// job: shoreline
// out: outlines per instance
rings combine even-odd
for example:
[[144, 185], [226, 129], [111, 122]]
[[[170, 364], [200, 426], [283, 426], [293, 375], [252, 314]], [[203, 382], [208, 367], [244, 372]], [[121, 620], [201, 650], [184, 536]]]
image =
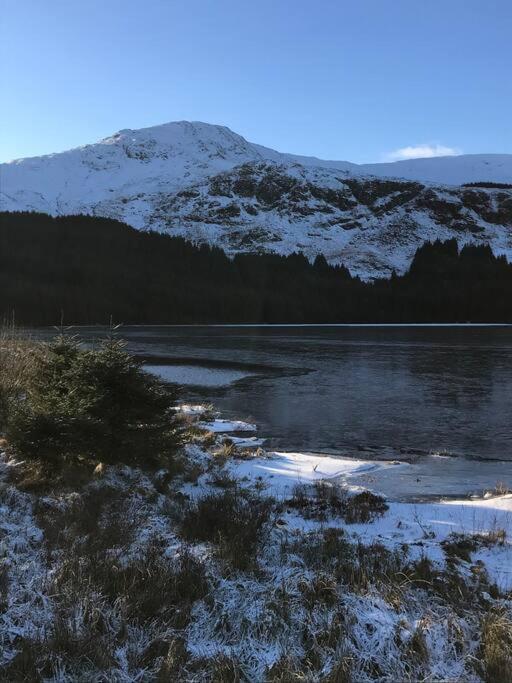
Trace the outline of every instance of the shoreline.
[[[238, 433], [250, 432], [257, 435], [257, 446], [262, 449], [266, 457], [293, 458], [311, 463], [311, 467], [321, 464], [328, 468], [327, 476], [341, 486], [351, 486], [363, 488], [394, 502], [407, 503], [438, 502], [448, 500], [472, 500], [485, 499], [495, 490], [512, 490], [512, 461], [503, 459], [479, 458], [468, 458], [464, 456], [416, 450], [409, 454], [389, 447], [376, 454], [375, 449], [361, 448], [352, 454], [347, 446], [328, 453], [320, 451], [265, 447], [269, 440], [264, 434], [258, 434], [259, 425], [233, 418], [223, 419], [214, 406], [208, 410], [214, 413], [215, 419], [201, 425], [203, 429], [212, 431], [217, 435], [235, 441]], [[298, 472], [304, 477], [304, 471], [299, 467]], [[206, 406], [193, 406], [199, 410]], [[336, 469], [336, 462], [339, 466], [339, 474]]]
[[[364, 488], [393, 502], [408, 503], [439, 502], [447, 500], [488, 500], [493, 490], [508, 489], [505, 479], [510, 477], [511, 461], [484, 459], [478, 460], [433, 453], [416, 454], [413, 458], [402, 459], [398, 453], [396, 457], [371, 457], [371, 452], [360, 452], [354, 455], [346, 453], [325, 453], [311, 450], [301, 451], [282, 449], [262, 448], [268, 439], [263, 435], [249, 437], [255, 440], [255, 446], [261, 449], [270, 464], [273, 458], [290, 459], [309, 464], [319, 473], [341, 486], [350, 486]], [[230, 440], [236, 445], [252, 445], [240, 443], [247, 440], [235, 435], [249, 432], [256, 435], [258, 426], [248, 422], [217, 417], [209, 422], [197, 423], [203, 429]], [[472, 478], [459, 488], [450, 488], [463, 474]], [[297, 464], [297, 484], [302, 477], [308, 478], [302, 466]], [[199, 409], [206, 406], [193, 406]], [[325, 471], [319, 465], [325, 465]], [[472, 469], [471, 474], [465, 468]]]
[[[185, 414], [191, 425], [203, 433], [205, 446], [199, 445], [202, 458], [220, 457], [219, 467], [227, 481], [234, 482], [243, 489], [260, 491], [286, 506], [295, 499], [303, 501], [297, 509], [289, 507], [280, 525], [290, 533], [315, 533], [327, 527], [350, 533], [353, 540], [368, 545], [379, 543], [391, 550], [407, 546], [410, 557], [418, 562], [424, 557], [444, 567], [447, 561], [445, 546], [459, 539], [476, 546], [472, 562], [482, 562], [493, 581], [503, 590], [512, 590], [512, 490], [506, 487], [462, 493], [432, 492], [426, 500], [424, 490], [405, 496], [396, 495], [396, 485], [403, 485], [404, 473], [424, 488], [425, 483], [411, 464], [392, 460], [380, 461], [308, 453], [266, 450], [254, 424], [221, 418], [209, 407], [207, 420], [202, 417], [206, 406], [184, 404], [178, 409]], [[376, 517], [363, 522], [347, 524], [334, 510], [325, 513], [328, 499], [349, 499], [360, 494], [373, 496], [385, 502], [386, 511]], [[207, 474], [187, 489], [187, 494], [195, 498], [211, 488]], [[434, 456], [442, 466], [456, 459]], [[317, 517], [318, 504], [323, 511]], [[215, 452], [225, 452], [222, 456], [215, 456]]]
[[[502, 322], [454, 322], [442, 323], [438, 322], [402, 323], [388, 322], [384, 323], [203, 323], [175, 324], [145, 323], [141, 324], [135, 323], [122, 324], [123, 329], [130, 328], [230, 328], [348, 328], [453, 328], [502, 328], [512, 327], [512, 323]], [[71, 324], [66, 328], [77, 329], [110, 329], [108, 324]], [[22, 329], [33, 330], [54, 330], [54, 326], [32, 326], [24, 325]]]

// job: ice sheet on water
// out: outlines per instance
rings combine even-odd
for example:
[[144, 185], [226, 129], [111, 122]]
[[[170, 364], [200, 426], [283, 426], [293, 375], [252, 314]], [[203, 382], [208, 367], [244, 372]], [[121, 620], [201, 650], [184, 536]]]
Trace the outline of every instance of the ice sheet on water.
[[146, 365], [145, 370], [159, 377], [164, 381], [181, 385], [203, 386], [210, 387], [222, 387], [244, 378], [251, 376], [251, 373], [239, 370], [219, 368], [213, 368], [190, 365]]

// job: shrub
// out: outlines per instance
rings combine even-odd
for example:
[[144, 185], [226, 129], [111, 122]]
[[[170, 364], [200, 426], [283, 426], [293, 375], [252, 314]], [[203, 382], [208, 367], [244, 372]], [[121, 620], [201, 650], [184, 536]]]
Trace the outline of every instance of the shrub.
[[[316, 519], [324, 521], [330, 516], [341, 516], [348, 523], [365, 523], [372, 522], [377, 517], [383, 514], [388, 508], [384, 498], [369, 491], [364, 491], [350, 497], [340, 486], [333, 485], [329, 482], [319, 481], [313, 487], [302, 484], [295, 485], [292, 496], [287, 502], [290, 507], [300, 510], [302, 516], [306, 519]], [[315, 495], [311, 496], [314, 490]]]
[[364, 491], [349, 498], [345, 504], [344, 513], [344, 518], [347, 523], [365, 523], [373, 521], [377, 517], [383, 515], [388, 508], [384, 498], [369, 491]]
[[495, 529], [486, 534], [475, 534], [451, 533], [441, 544], [446, 555], [453, 559], [457, 558], [471, 563], [471, 553], [482, 547], [491, 547], [495, 545], [504, 545], [506, 538], [506, 529]]
[[179, 441], [179, 432], [174, 411], [175, 393], [172, 389], [144, 371], [138, 361], [126, 352], [121, 341], [109, 340], [96, 349], [82, 350], [75, 339], [61, 337], [46, 347], [46, 353], [39, 354], [26, 383], [25, 395], [18, 397], [10, 408], [7, 424], [7, 436], [10, 447], [19, 455], [26, 458], [38, 458], [54, 463], [70, 460], [93, 458], [106, 462], [122, 462], [135, 465], [156, 464], [172, 456]]
[[182, 535], [188, 540], [213, 542], [217, 544], [221, 556], [231, 561], [236, 568], [245, 569], [251, 564], [266, 524], [268, 522], [273, 503], [271, 499], [253, 495], [236, 488], [228, 488], [221, 494], [209, 494], [184, 506], [179, 523]]

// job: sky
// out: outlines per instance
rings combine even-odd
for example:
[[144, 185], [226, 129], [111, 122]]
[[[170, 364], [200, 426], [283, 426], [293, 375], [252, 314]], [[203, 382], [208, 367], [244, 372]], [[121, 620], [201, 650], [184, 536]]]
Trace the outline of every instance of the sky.
[[96, 141], [124, 128], [139, 128], [177, 120], [196, 120], [225, 125], [252, 141], [286, 152], [364, 163], [415, 157], [462, 153], [512, 153], [512, 0], [189, 0], [0, 0], [0, 161], [55, 152]]

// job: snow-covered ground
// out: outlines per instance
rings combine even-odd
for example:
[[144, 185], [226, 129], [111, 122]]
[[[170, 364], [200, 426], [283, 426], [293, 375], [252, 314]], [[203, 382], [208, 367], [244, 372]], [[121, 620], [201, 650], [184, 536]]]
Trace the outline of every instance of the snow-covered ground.
[[246, 478], [257, 479], [265, 483], [269, 493], [278, 496], [289, 495], [297, 484], [308, 484], [327, 479], [336, 479], [336, 485], [342, 485], [355, 476], [367, 472], [379, 473], [391, 467], [394, 470], [404, 464], [395, 464], [388, 462], [378, 462], [354, 459], [325, 456], [306, 453], [278, 452], [269, 452], [263, 457], [241, 461], [229, 467], [236, 478]]
[[[260, 451], [255, 456], [231, 459], [225, 466], [231, 477], [249, 486], [257, 485], [268, 494], [280, 499], [290, 497], [297, 486], [312, 487], [317, 482], [327, 481], [332, 487], [341, 487], [350, 492], [369, 490], [387, 497], [389, 509], [382, 517], [366, 524], [352, 524], [348, 526], [352, 537], [369, 544], [377, 541], [391, 548], [407, 544], [412, 550], [411, 555], [418, 557], [425, 555], [442, 564], [444, 556], [441, 544], [453, 534], [478, 535], [500, 534], [504, 541], [493, 547], [479, 549], [474, 556], [475, 561], [482, 560], [494, 582], [504, 590], [512, 590], [512, 493], [489, 492], [485, 495], [480, 488], [480, 497], [455, 499], [442, 497], [442, 490], [436, 491], [426, 473], [430, 462], [453, 466], [457, 459], [438, 456], [429, 457], [427, 464], [412, 464], [396, 461], [379, 461], [305, 453]], [[245, 422], [218, 419], [197, 424], [204, 429], [227, 436], [239, 448], [263, 444], [261, 440], [238, 439], [229, 432], [256, 431], [257, 427]], [[427, 485], [426, 496], [439, 498], [435, 502], [425, 501], [403, 502], [404, 493], [400, 488], [404, 471], [417, 485], [409, 493], [409, 499], [420, 496], [422, 477]], [[325, 526], [325, 520], [320, 523], [293, 514], [286, 517], [287, 528], [312, 531]], [[471, 465], [476, 470], [474, 482], [466, 481], [469, 490], [477, 490], [482, 482], [479, 478], [479, 466], [490, 465], [473, 461]], [[331, 519], [328, 525], [342, 528], [347, 527], [340, 519]], [[498, 468], [504, 467], [510, 469], [511, 463], [496, 463]], [[433, 481], [446, 481], [439, 474]]]
[[[352, 681], [490, 681], [481, 641], [483, 620], [498, 616], [507, 629], [512, 622], [512, 494], [491, 492], [487, 496], [419, 502], [399, 501], [387, 496], [387, 507], [365, 523], [349, 521], [329, 507], [320, 516], [308, 513], [308, 503], [333, 490], [350, 500], [364, 489], [360, 477], [372, 476], [374, 483], [413, 468], [412, 464], [264, 450], [255, 424], [216, 417], [212, 407], [186, 404], [179, 407], [185, 423], [197, 427], [183, 454], [196, 475], [176, 479], [163, 489], [161, 471], [153, 474], [121, 466], [105, 468], [86, 488], [91, 492], [105, 492], [102, 504], [107, 506], [113, 495], [121, 496], [122, 517], [134, 524], [135, 535], [118, 536], [126, 546], [107, 549], [99, 562], [115, 561], [115, 573], [157, 551], [158, 562], [176, 563], [190, 556], [205, 569], [209, 589], [195, 598], [188, 618], [181, 627], [171, 626], [159, 615], [146, 622], [127, 616], [125, 599], [110, 603], [98, 592], [100, 588], [85, 581], [71, 612], [55, 587], [62, 571], [59, 562], [74, 562], [73, 553], [81, 553], [84, 540], [76, 530], [76, 507], [85, 491], [66, 493], [53, 492], [43, 497], [19, 491], [7, 479], [19, 465], [0, 456], [0, 568], [8, 568], [9, 582], [0, 585], [5, 594], [0, 615], [0, 668], [18, 656], [23, 643], [44, 643], [54, 660], [44, 681], [78, 680], [102, 681], [115, 680], [124, 683], [155, 679], [176, 636], [186, 644], [186, 660], [167, 679], [193, 682], [213, 680], [212, 667], [227, 666], [223, 679], [266, 683], [274, 666], [296, 667], [304, 681], [349, 680], [341, 674], [349, 666]], [[255, 502], [273, 497], [273, 508], [256, 558], [257, 571], [231, 569], [215, 551], [215, 543], [182, 541], [176, 520], [181, 506], [229, 491], [235, 485]], [[50, 551], [39, 523], [48, 514], [64, 521], [62, 549]], [[402, 573], [412, 563], [428, 560], [439, 576], [436, 590], [432, 579], [415, 581]], [[92, 633], [110, 657], [82, 658], [75, 654]], [[75, 639], [56, 650], [51, 637], [57, 614], [60, 621], [66, 614], [67, 632]], [[345, 563], [363, 562], [364, 572], [352, 583], [351, 574], [336, 576]], [[462, 539], [471, 544], [468, 557], [453, 556], [446, 545]], [[226, 441], [235, 444], [234, 453], [215, 455]], [[326, 560], [327, 543], [341, 544]], [[461, 581], [469, 597], [455, 595], [461, 589], [455, 581]], [[66, 552], [67, 537], [74, 539], [73, 552]], [[299, 492], [304, 508], [292, 502]], [[340, 665], [338, 678], [326, 679]], [[385, 562], [397, 576], [387, 577]], [[66, 528], [66, 514], [75, 509]], [[109, 534], [109, 517], [102, 523]]]
[[[1, 481], [5, 465], [2, 458], [0, 465], [0, 577], [6, 576], [9, 587], [4, 605], [0, 611], [0, 665], [16, 650], [16, 642], [21, 638], [34, 638], [52, 618], [51, 599], [44, 593], [44, 583], [47, 571], [42, 546], [43, 535], [33, 516], [32, 502], [30, 497], [11, 487], [7, 488]], [[4, 597], [4, 590], [0, 590], [0, 598]]]
[[[425, 555], [437, 562], [443, 562], [444, 554], [440, 544], [452, 534], [475, 535], [486, 535], [504, 532], [504, 542], [495, 547], [478, 550], [473, 559], [483, 561], [493, 581], [503, 590], [512, 590], [512, 493], [477, 499], [449, 499], [432, 502], [411, 503], [388, 500], [389, 510], [381, 517], [369, 523], [345, 525], [341, 520], [329, 519], [329, 526], [349, 529], [351, 537], [368, 544], [379, 542], [391, 548], [407, 544], [412, 550], [411, 555], [418, 558]], [[393, 478], [399, 469], [410, 467], [405, 463], [375, 462], [346, 458], [339, 458], [301, 453], [271, 453], [261, 457], [238, 461], [228, 465], [229, 472], [236, 478], [246, 482], [265, 482], [265, 491], [271, 495], [283, 498], [290, 496], [297, 485], [308, 485], [325, 480], [330, 480], [332, 486], [343, 486], [353, 493], [364, 489], [352, 483], [361, 473], [370, 471], [377, 478], [385, 472]], [[302, 519], [299, 514], [286, 517], [288, 528], [310, 531], [324, 527], [326, 523]], [[373, 490], [379, 494], [378, 484]]]

